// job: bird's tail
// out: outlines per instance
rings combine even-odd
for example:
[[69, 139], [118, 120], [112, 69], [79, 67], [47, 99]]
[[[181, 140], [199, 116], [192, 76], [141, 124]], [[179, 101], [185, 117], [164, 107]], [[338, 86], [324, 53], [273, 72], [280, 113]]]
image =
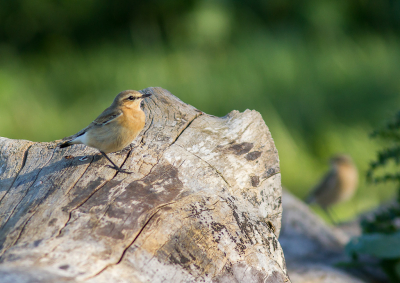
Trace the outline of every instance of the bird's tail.
[[65, 142], [59, 145], [60, 148], [64, 148], [72, 145], [71, 141], [66, 141], [68, 142]]

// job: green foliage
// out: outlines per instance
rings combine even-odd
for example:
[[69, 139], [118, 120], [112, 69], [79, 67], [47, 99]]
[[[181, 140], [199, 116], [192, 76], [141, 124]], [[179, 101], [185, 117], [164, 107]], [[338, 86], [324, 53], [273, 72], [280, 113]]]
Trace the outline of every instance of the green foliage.
[[70, 0], [42, 0], [38, 2], [34, 0], [0, 0], [0, 41], [17, 49], [21, 52], [32, 51], [52, 52], [56, 45], [92, 45], [104, 40], [121, 40], [128, 41], [135, 45], [141, 45], [140, 41], [144, 41], [150, 44], [161, 42], [166, 46], [171, 35], [167, 30], [176, 30], [179, 24], [192, 8], [196, 0], [137, 1], [125, 0], [116, 1], [100, 0], [95, 1], [91, 0], [86, 1]]
[[[366, 254], [377, 258], [381, 267], [389, 277], [392, 282], [400, 282], [400, 199], [398, 198], [388, 207], [380, 210], [371, 217], [362, 220], [361, 225], [363, 234], [359, 237], [354, 238], [347, 244], [346, 249], [347, 253], [352, 256], [354, 260], [357, 260], [359, 254]], [[377, 160], [371, 163], [367, 175], [368, 180], [376, 184], [390, 182], [396, 182], [400, 196], [400, 172], [380, 173], [377, 177], [376, 174], [381, 169], [386, 169], [388, 164], [393, 161], [397, 170], [400, 163], [400, 112], [398, 112], [394, 119], [388, 123], [382, 128], [373, 132], [371, 136], [380, 138], [386, 141], [387, 147], [377, 152]]]
[[[367, 173], [367, 178], [370, 182], [379, 183], [383, 183], [389, 181], [396, 182], [399, 189], [398, 197], [400, 197], [400, 175], [400, 171], [388, 173], [382, 174], [384, 175], [375, 176], [376, 171], [381, 168], [385, 167], [390, 161], [393, 161], [397, 167], [400, 163], [400, 110], [395, 116], [393, 120], [388, 123], [384, 128], [375, 131], [370, 135], [373, 137], [378, 137], [384, 140], [391, 145], [379, 151], [377, 155], [377, 160], [370, 164], [370, 168]], [[400, 198], [398, 199], [400, 202]]]
[[[203, 0], [151, 0], [147, 1], [129, 0], [112, 1], [102, 0], [93, 1], [63, 0], [0, 0], [0, 42], [10, 45], [21, 52], [32, 51], [51, 52], [55, 45], [92, 45], [107, 39], [130, 41], [133, 47], [147, 46], [161, 43], [165, 48], [189, 43], [185, 40], [197, 33], [193, 21], [199, 18], [197, 12], [206, 6], [220, 7], [229, 14], [231, 28], [228, 30], [230, 42], [237, 37], [238, 33], [263, 28], [278, 33], [293, 31], [311, 39], [339, 40], [342, 33], [352, 36], [370, 32], [387, 33], [396, 33], [400, 31], [400, 5], [398, 0], [365, 1], [353, 0], [299, 0], [295, 1], [281, 0], [221, 0], [217, 1]], [[215, 24], [212, 17], [202, 17], [208, 19], [204, 23]]]
[[359, 237], [353, 239], [346, 247], [346, 252], [351, 255], [359, 253], [362, 254], [366, 254], [377, 257], [383, 259], [396, 259], [400, 260], [400, 248], [395, 248], [400, 246], [400, 230], [395, 233], [388, 234], [380, 233], [373, 233], [365, 234]]
[[397, 232], [400, 228], [400, 207], [396, 202], [394, 205], [387, 208], [374, 215], [374, 217], [372, 220], [368, 219], [363, 219], [361, 223], [362, 230], [364, 234], [372, 234], [377, 233], [392, 234]]

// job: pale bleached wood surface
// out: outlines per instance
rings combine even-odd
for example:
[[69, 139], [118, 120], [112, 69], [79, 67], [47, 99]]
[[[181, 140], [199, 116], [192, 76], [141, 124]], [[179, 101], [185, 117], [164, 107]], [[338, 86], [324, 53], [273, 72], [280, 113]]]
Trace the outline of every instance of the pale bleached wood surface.
[[0, 282], [239, 282], [289, 282], [282, 250], [277, 239], [280, 230], [281, 212], [281, 186], [278, 154], [267, 126], [258, 112], [247, 110], [242, 113], [234, 111], [221, 118], [205, 114], [160, 88], [147, 88], [154, 95], [145, 100], [146, 127], [129, 148], [110, 156], [116, 163], [134, 174], [124, 174], [107, 167], [108, 163], [96, 150], [82, 145], [76, 145], [63, 149], [57, 148], [57, 142], [41, 143], [0, 138]]

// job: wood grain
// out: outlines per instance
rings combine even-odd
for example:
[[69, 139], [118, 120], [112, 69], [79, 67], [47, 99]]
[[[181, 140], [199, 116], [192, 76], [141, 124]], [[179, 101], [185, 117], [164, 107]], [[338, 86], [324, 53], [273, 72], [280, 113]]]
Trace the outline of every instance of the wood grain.
[[0, 278], [1, 282], [97, 282], [289, 282], [282, 250], [277, 239], [281, 221], [281, 186], [278, 154], [268, 128], [258, 112], [247, 110], [242, 113], [234, 111], [221, 118], [208, 115], [181, 101], [163, 88], [149, 88], [142, 91], [154, 94], [145, 100], [146, 126], [131, 147], [109, 156], [120, 166], [133, 174], [118, 173], [107, 166], [108, 162], [93, 149], [82, 145], [75, 145], [62, 150], [56, 146], [60, 142], [40, 143], [0, 138]]

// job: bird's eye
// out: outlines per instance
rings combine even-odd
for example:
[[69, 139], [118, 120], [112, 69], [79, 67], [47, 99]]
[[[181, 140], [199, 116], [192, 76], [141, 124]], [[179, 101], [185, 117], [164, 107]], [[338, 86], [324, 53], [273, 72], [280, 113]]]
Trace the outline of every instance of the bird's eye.
[[133, 100], [131, 101], [135, 100], [135, 97], [134, 96], [130, 96], [129, 95], [128, 100]]

